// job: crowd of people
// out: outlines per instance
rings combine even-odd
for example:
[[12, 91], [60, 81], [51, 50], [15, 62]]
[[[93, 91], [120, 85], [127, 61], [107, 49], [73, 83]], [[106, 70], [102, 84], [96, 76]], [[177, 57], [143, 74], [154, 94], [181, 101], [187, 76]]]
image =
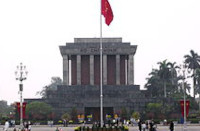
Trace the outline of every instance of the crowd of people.
[[[153, 122], [155, 121], [150, 120], [146, 121], [139, 121], [138, 124], [139, 131], [157, 131], [157, 124]], [[174, 124], [172, 120], [169, 125], [169, 129], [170, 131], [174, 131]]]
[[[27, 122], [26, 120], [23, 124], [23, 127], [22, 127], [18, 129], [14, 127], [13, 130], [14, 131], [31, 131], [31, 125], [30, 121]], [[6, 131], [8, 131], [9, 127], [11, 127], [11, 125], [9, 121], [7, 120], [6, 119], [3, 130]]]
[[155, 121], [150, 120], [152, 121], [139, 121], [138, 124], [139, 131], [156, 131], [157, 127], [156, 123], [153, 122]]
[[[157, 127], [156, 122], [155, 124], [153, 120], [141, 121], [140, 119], [138, 123], [137, 122], [139, 130], [140, 131], [157, 131]], [[13, 131], [31, 131], [31, 125], [30, 121], [26, 122], [28, 121], [25, 121], [22, 129], [19, 128], [18, 130], [15, 128], [14, 127]], [[110, 122], [112, 121], [110, 119], [108, 122], [108, 126], [118, 126], [119, 124], [119, 121], [118, 120]], [[10, 126], [10, 124], [8, 120], [6, 120], [5, 123], [4, 127], [4, 131], [8, 131], [8, 130]], [[174, 131], [174, 123], [171, 121], [169, 124], [169, 129], [170, 131]], [[130, 123], [130, 121], [122, 121], [124, 122], [120, 122], [120, 125], [129, 125]], [[62, 129], [61, 128], [57, 128], [56, 131], [62, 131]], [[99, 125], [100, 127], [100, 123], [95, 123], [92, 125]], [[105, 127], [105, 124], [104, 125]]]

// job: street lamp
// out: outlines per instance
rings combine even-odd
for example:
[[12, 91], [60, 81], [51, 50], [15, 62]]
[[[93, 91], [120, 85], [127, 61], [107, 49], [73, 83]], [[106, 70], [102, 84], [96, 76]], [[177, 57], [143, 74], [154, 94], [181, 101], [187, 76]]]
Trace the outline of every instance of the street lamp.
[[24, 66], [21, 62], [19, 66], [17, 66], [17, 70], [15, 72], [16, 80], [19, 80], [20, 82], [19, 86], [20, 100], [20, 124], [22, 128], [23, 126], [23, 107], [22, 109], [23, 105], [23, 102], [22, 104], [23, 100], [22, 96], [23, 86], [23, 81], [26, 80], [28, 72], [26, 70], [26, 66]]
[[185, 78], [186, 65], [184, 64], [182, 65], [180, 65], [180, 67], [182, 70], [182, 78], [183, 82], [182, 83], [182, 87], [184, 95], [184, 124], [183, 131], [187, 131], [187, 126], [186, 113], [186, 89], [184, 83], [185, 85], [185, 80], [186, 76]]

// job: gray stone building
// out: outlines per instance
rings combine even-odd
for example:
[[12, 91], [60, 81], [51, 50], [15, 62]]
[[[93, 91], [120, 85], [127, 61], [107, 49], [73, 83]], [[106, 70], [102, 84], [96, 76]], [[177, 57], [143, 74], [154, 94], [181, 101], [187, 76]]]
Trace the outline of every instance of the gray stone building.
[[[100, 59], [100, 38], [75, 38], [73, 43], [66, 43], [66, 45], [60, 47], [60, 52], [62, 56], [63, 60], [63, 85], [58, 85], [57, 90], [51, 91], [50, 89], [47, 93], [47, 98], [45, 101], [53, 106], [57, 113], [63, 114], [64, 113], [70, 111], [73, 107], [77, 109], [77, 114], [83, 114], [86, 116], [92, 114], [93, 116], [93, 120], [99, 120], [100, 114]], [[112, 115], [116, 114], [120, 116], [122, 109], [125, 108], [127, 112], [132, 111], [140, 111], [144, 109], [146, 104], [152, 100], [146, 99], [144, 93], [140, 90], [140, 86], [134, 84], [134, 56], [136, 52], [137, 46], [127, 42], [122, 42], [122, 38], [102, 38], [103, 55], [102, 59], [103, 63], [103, 74], [102, 72], [103, 80], [102, 78], [103, 86], [103, 101], [104, 119], [106, 114]]]

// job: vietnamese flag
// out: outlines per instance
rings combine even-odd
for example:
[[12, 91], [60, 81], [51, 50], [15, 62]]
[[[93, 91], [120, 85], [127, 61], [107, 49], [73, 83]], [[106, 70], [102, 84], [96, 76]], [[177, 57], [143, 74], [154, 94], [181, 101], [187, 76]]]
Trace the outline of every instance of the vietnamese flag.
[[105, 23], [109, 26], [113, 19], [113, 13], [110, 5], [108, 1], [109, 0], [102, 0], [101, 3], [102, 1], [101, 6], [102, 6], [101, 9], [101, 13], [105, 18]]
[[[24, 102], [23, 101], [22, 110], [22, 117], [25, 118], [27, 116], [25, 115], [26, 109], [26, 104], [28, 103]], [[17, 102], [16, 104], [19, 115], [20, 118], [21, 113], [20, 106], [20, 102]]]
[[17, 110], [19, 114], [20, 117], [20, 102], [16, 102]]
[[[181, 111], [183, 118], [184, 116], [184, 100], [181, 100], [180, 103], [181, 107]], [[190, 103], [187, 99], [186, 102], [186, 117], [188, 117], [189, 111], [189, 107]]]

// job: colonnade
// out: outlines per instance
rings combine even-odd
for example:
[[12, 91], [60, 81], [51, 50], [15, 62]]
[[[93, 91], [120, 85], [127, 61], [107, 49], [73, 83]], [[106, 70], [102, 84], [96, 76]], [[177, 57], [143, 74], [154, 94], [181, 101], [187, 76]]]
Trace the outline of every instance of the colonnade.
[[[125, 70], [125, 83], [123, 83], [123, 84], [128, 85], [133, 85], [134, 83], [134, 55], [132, 54], [128, 54], [130, 55], [125, 55], [125, 65], [124, 68], [125, 66], [124, 72]], [[71, 68], [75, 68], [71, 66], [71, 59], [70, 55], [63, 55], [63, 83], [66, 85], [71, 85], [72, 78], [71, 69]], [[88, 63], [89, 69], [89, 85], [93, 85], [95, 84], [94, 80], [95, 81], [94, 75], [95, 71], [94, 69], [95, 55], [88, 55], [89, 57], [89, 65]], [[79, 55], [75, 55], [76, 57], [76, 83], [77, 85], [81, 85], [81, 55], [77, 54]], [[116, 54], [115, 57], [116, 67], [115, 65], [116, 70], [115, 81], [116, 82], [115, 85], [122, 85], [120, 82], [120, 61], [120, 57], [124, 55]], [[108, 55], [104, 54], [103, 57], [103, 85], [108, 85], [108, 73], [107, 66], [108, 58], [107, 60]]]

